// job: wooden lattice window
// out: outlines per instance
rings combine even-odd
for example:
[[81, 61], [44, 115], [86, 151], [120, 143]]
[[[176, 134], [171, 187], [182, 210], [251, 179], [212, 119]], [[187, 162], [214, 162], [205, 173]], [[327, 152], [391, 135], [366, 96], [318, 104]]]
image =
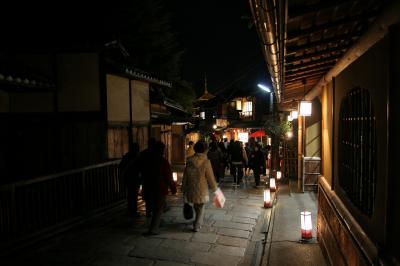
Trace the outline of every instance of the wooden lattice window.
[[376, 192], [376, 174], [377, 170], [376, 153], [376, 125], [374, 109], [369, 92], [366, 89], [356, 88], [349, 92], [342, 101], [340, 109], [339, 122], [339, 182], [340, 186], [351, 201], [362, 213], [371, 217], [374, 210], [374, 204]]

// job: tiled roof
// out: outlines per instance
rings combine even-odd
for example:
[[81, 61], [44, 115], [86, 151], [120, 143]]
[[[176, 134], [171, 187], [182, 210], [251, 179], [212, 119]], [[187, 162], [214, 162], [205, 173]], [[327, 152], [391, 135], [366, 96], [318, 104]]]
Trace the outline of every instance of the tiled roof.
[[6, 84], [10, 85], [27, 87], [42, 88], [51, 88], [56, 86], [53, 82], [47, 80], [29, 77], [25, 75], [11, 74], [1, 73], [0, 71], [0, 84]]

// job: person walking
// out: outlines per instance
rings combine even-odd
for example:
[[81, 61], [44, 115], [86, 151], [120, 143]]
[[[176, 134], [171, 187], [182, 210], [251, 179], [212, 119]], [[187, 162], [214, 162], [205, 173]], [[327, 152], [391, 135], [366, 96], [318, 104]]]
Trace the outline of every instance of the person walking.
[[146, 165], [146, 174], [143, 179], [143, 194], [146, 205], [146, 213], [150, 216], [151, 214], [151, 220], [148, 232], [144, 233], [144, 235], [155, 235], [159, 234], [159, 225], [166, 201], [166, 197], [168, 193], [168, 187], [174, 196], [176, 193], [176, 186], [172, 176], [171, 166], [164, 156], [165, 145], [161, 141], [157, 141], [154, 145], [153, 149], [149, 152], [152, 160], [151, 165]]
[[214, 193], [218, 188], [215, 179], [210, 161], [207, 157], [207, 144], [203, 141], [198, 141], [194, 146], [195, 155], [189, 158], [188, 159], [184, 172], [182, 182], [182, 190], [184, 198], [189, 202], [194, 204], [195, 215], [195, 220], [193, 226], [193, 231], [197, 233], [203, 224], [204, 212], [204, 206], [209, 200], [209, 194], [208, 187], [209, 185]]
[[211, 142], [210, 144], [210, 148], [208, 151], [207, 156], [211, 163], [212, 169], [213, 169], [213, 173], [215, 177], [217, 182], [219, 183], [221, 178], [221, 164], [223, 155], [219, 148], [218, 147], [216, 142]]
[[265, 158], [263, 153], [259, 144], [256, 144], [254, 148], [254, 150], [251, 154], [250, 160], [249, 163], [251, 167], [253, 170], [255, 182], [255, 185], [256, 187], [260, 185], [260, 174], [265, 168]]
[[119, 169], [122, 176], [123, 177], [127, 192], [127, 215], [135, 217], [139, 217], [140, 215], [138, 211], [137, 205], [140, 185], [141, 185], [141, 179], [139, 173], [138, 161], [139, 155], [139, 144], [135, 142], [129, 145], [129, 150], [123, 157], [119, 165]]
[[243, 169], [244, 165], [247, 165], [248, 161], [248, 159], [245, 150], [244, 150], [242, 142], [238, 141], [237, 140], [234, 144], [231, 157], [231, 162], [232, 160], [231, 166], [233, 170], [232, 174], [234, 178], [234, 182], [238, 185], [241, 183], [243, 176]]

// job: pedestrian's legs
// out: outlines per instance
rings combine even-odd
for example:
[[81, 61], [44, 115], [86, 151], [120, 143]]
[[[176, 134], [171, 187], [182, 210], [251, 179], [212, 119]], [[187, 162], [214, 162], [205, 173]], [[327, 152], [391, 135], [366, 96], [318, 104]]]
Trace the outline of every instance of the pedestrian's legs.
[[238, 176], [237, 180], [237, 184], [238, 184], [242, 181], [243, 175], [243, 165], [241, 164], [239, 165], [237, 165]]
[[221, 164], [220, 167], [220, 180], [223, 180], [225, 176], [225, 168], [224, 164]]
[[161, 217], [166, 199], [166, 195], [157, 195], [151, 205], [152, 217], [149, 229], [149, 233], [152, 234], [158, 234], [159, 232], [158, 230], [159, 228]]
[[255, 167], [253, 170], [254, 173], [255, 183], [256, 186], [259, 186], [260, 182], [260, 169], [259, 167]]
[[231, 173], [233, 177], [234, 183], [237, 183], [237, 175], [238, 177], [237, 172], [237, 165], [233, 164], [231, 164]]
[[196, 204], [195, 202], [194, 207], [194, 208], [196, 215], [195, 219], [194, 224], [193, 230], [197, 232], [201, 227], [203, 223], [204, 213], [204, 204]]

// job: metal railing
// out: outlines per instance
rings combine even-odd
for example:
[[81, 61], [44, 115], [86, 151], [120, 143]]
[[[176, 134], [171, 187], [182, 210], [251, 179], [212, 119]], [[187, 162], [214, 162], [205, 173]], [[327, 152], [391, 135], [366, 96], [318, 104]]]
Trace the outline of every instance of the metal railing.
[[5, 245], [3, 241], [8, 242], [42, 231], [46, 229], [77, 220], [103, 208], [106, 208], [125, 199], [126, 194], [123, 179], [119, 173], [118, 166], [120, 160], [117, 160], [52, 175], [26, 180], [11, 184], [0, 186], [0, 238], [2, 239], [0, 244]]

